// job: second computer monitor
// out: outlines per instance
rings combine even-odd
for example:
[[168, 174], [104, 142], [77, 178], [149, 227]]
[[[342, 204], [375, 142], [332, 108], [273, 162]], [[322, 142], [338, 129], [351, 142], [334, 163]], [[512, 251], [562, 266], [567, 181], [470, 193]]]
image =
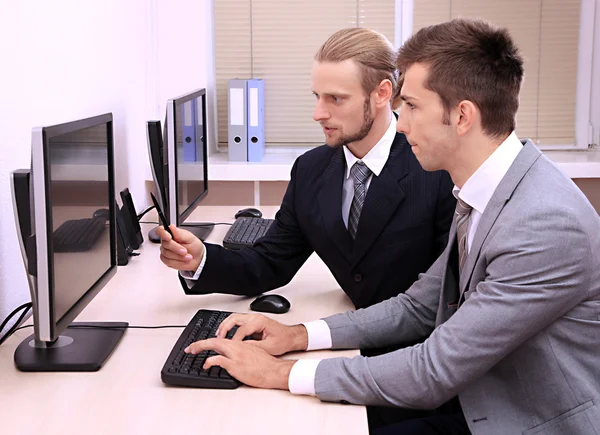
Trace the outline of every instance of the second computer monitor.
[[208, 194], [208, 155], [206, 135], [206, 94], [204, 89], [199, 89], [167, 101], [166, 130], [166, 156], [168, 165], [167, 190], [166, 212], [171, 223], [189, 230], [203, 240], [212, 229], [213, 225], [197, 222], [192, 222], [190, 216], [198, 204]]

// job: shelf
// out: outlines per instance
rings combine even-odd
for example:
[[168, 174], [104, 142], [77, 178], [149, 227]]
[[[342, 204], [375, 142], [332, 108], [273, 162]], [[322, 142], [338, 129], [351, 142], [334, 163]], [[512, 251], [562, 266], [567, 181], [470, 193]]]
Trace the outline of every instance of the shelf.
[[575, 151], [544, 151], [544, 154], [554, 162], [571, 178], [600, 178], [600, 151], [592, 150], [579, 150]]
[[263, 160], [260, 162], [229, 162], [227, 153], [218, 153], [210, 156], [208, 168], [209, 180], [214, 181], [289, 181], [292, 166], [297, 157], [303, 154], [306, 150], [296, 151], [265, 153]]
[[[226, 153], [218, 153], [209, 157], [209, 180], [224, 181], [289, 181], [292, 164], [304, 151], [297, 151], [293, 152], [265, 153], [263, 161], [254, 163], [246, 162], [230, 162]], [[580, 150], [576, 151], [545, 151], [544, 154], [557, 164], [570, 178], [600, 178], [600, 151], [590, 150]]]

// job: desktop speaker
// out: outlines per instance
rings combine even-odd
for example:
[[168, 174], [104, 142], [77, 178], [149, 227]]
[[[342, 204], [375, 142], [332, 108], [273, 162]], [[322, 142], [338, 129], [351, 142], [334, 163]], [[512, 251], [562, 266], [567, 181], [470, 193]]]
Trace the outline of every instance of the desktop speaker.
[[123, 221], [127, 231], [127, 245], [132, 249], [138, 249], [143, 242], [144, 241], [133, 200], [132, 196], [127, 188], [126, 188], [120, 192], [121, 200], [122, 198], [123, 207], [121, 210]]

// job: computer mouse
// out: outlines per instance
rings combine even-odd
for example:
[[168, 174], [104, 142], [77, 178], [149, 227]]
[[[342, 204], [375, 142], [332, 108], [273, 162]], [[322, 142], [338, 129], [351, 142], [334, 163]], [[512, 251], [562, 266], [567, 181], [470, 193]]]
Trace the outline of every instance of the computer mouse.
[[109, 209], [102, 208], [104, 209], [99, 209], [94, 212], [93, 215], [94, 218], [104, 218], [105, 220], [109, 220], [110, 213]]
[[280, 314], [288, 312], [291, 306], [290, 302], [284, 297], [280, 295], [274, 294], [268, 294], [266, 295], [262, 295], [256, 298], [250, 305], [250, 309], [254, 311]]
[[259, 210], [255, 208], [246, 208], [238, 211], [235, 215], [235, 219], [239, 218], [240, 217], [246, 217], [261, 218], [263, 213]]

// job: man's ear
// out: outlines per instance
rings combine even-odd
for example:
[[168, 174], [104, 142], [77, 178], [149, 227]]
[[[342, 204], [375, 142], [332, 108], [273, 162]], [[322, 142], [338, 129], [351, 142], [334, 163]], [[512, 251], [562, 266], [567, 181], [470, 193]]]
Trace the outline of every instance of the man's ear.
[[375, 103], [377, 107], [385, 107], [389, 103], [393, 96], [392, 93], [393, 87], [389, 79], [384, 79], [378, 84], [373, 92], [375, 99]]
[[457, 127], [457, 133], [459, 136], [463, 136], [469, 132], [473, 127], [477, 119], [479, 119], [480, 115], [478, 107], [472, 102], [468, 100], [462, 100], [458, 105], [456, 112], [458, 116]]

